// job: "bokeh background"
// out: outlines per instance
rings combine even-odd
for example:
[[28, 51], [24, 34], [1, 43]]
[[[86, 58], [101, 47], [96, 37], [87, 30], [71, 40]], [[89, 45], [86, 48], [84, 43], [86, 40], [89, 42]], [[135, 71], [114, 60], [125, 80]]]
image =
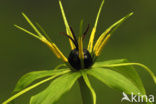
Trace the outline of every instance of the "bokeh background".
[[[65, 36], [60, 35], [59, 32], [65, 32], [65, 29], [61, 14], [57, 0], [1, 0], [0, 2], [0, 102], [1, 102], [9, 97], [16, 83], [21, 76], [28, 72], [38, 70], [45, 70], [52, 69], [56, 66], [62, 62], [56, 58], [47, 46], [42, 43], [38, 40], [19, 30], [14, 27], [13, 24], [17, 24], [26, 28], [33, 31], [28, 24], [21, 15], [21, 12], [25, 12], [34, 22], [39, 22], [45, 29], [52, 39], [58, 46], [63, 52], [67, 57], [70, 51], [69, 44]], [[100, 17], [97, 31], [96, 38], [109, 26], [122, 17], [129, 13], [133, 11], [134, 15], [130, 18], [116, 31], [111, 39], [106, 46], [104, 50], [98, 60], [106, 60], [113, 59], [126, 58], [132, 62], [139, 62], [144, 64], [148, 66], [156, 74], [156, 10], [156, 0], [106, 0]], [[80, 20], [84, 18], [84, 28], [89, 23], [91, 27], [93, 26], [97, 12], [101, 2], [101, 0], [62, 0], [65, 11], [70, 25], [72, 26], [76, 33], [78, 33]], [[120, 104], [122, 93], [118, 91], [109, 88], [98, 81], [91, 78], [92, 80], [91, 82], [97, 93], [97, 104]], [[57, 104], [81, 104], [81, 98], [79, 88], [76, 83], [70, 92], [63, 96]], [[153, 82], [152, 79], [146, 71], [141, 69], [142, 68], [137, 67], [137, 70], [141, 77], [148, 94], [152, 94], [156, 96], [156, 87]], [[17, 104], [27, 104], [29, 100], [30, 96], [34, 95], [40, 90], [44, 89], [48, 84], [47, 83], [31, 91], [20, 97], [16, 100]], [[87, 44], [89, 36], [91, 31], [90, 30], [84, 44]]]

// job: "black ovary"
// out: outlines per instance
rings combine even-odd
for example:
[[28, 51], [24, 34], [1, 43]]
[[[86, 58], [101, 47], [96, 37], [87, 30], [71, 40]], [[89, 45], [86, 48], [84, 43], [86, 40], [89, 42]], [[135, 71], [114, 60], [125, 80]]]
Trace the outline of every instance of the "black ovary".
[[[71, 51], [68, 58], [68, 61], [73, 68], [77, 70], [83, 69], [81, 65], [81, 62], [79, 57], [79, 53], [78, 49], [75, 49]], [[93, 62], [91, 55], [88, 50], [84, 49], [83, 48], [84, 58], [84, 70], [86, 68], [90, 68], [92, 66]]]

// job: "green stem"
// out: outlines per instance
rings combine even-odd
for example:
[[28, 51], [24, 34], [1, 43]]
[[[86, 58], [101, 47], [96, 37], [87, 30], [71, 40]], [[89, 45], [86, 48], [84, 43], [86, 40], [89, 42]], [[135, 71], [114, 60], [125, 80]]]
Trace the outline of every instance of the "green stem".
[[81, 72], [81, 73], [86, 84], [92, 95], [93, 104], [96, 104], [96, 94], [93, 88], [92, 87], [86, 72], [82, 71]]
[[81, 97], [82, 95], [82, 100], [83, 104], [93, 104], [92, 95], [84, 80], [83, 77], [80, 77], [78, 81], [80, 87]]

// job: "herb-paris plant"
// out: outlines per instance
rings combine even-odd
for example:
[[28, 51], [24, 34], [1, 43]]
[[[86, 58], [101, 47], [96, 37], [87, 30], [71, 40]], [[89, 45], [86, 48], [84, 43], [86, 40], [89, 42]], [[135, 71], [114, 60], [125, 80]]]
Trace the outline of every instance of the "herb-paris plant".
[[[91, 33], [90, 38], [87, 49], [84, 48], [83, 44], [83, 40], [88, 30], [88, 26], [83, 34], [82, 29], [83, 22], [81, 22], [80, 27], [80, 33], [78, 39], [76, 37], [72, 29], [69, 25], [67, 21], [61, 1], [59, 0], [59, 3], [64, 22], [66, 29], [66, 33], [62, 33], [69, 38], [69, 42], [71, 47], [71, 51], [68, 58], [66, 58], [56, 45], [53, 43], [44, 30], [38, 23], [36, 24], [42, 32], [40, 32], [37, 28], [23, 12], [22, 14], [26, 20], [34, 30], [36, 34], [29, 31], [17, 25], [14, 26], [18, 28], [40, 40], [48, 46], [56, 56], [58, 58], [62, 60], [65, 64], [58, 65], [55, 69], [51, 70], [36, 71], [25, 74], [17, 83], [15, 88], [13, 92], [17, 93], [11, 97], [7, 100], [1, 104], [7, 104], [23, 94], [42, 84], [46, 82], [51, 81], [50, 85], [47, 88], [36, 95], [32, 96], [30, 100], [30, 104], [52, 104], [56, 102], [63, 94], [70, 90], [76, 81], [78, 81], [80, 88], [83, 104], [96, 104], [96, 94], [94, 90], [91, 85], [88, 75], [92, 76], [113, 89], [117, 89], [130, 95], [132, 91], [136, 96], [139, 92], [141, 96], [142, 95], [147, 95], [141, 80], [138, 74], [133, 66], [139, 66], [145, 69], [150, 74], [156, 84], [156, 77], [150, 69], [144, 65], [139, 63], [130, 63], [125, 59], [110, 60], [108, 61], [96, 62], [96, 60], [100, 54], [104, 46], [109, 39], [113, 33], [120, 25], [122, 23], [129, 17], [134, 13], [130, 13], [116, 22], [103, 32], [94, 45], [94, 37], [96, 33], [97, 26], [99, 17], [104, 3], [104, 0], [102, 2], [97, 15], [96, 20]], [[30, 86], [29, 85], [34, 81], [41, 78], [46, 78]], [[146, 102], [149, 103], [151, 102]]]

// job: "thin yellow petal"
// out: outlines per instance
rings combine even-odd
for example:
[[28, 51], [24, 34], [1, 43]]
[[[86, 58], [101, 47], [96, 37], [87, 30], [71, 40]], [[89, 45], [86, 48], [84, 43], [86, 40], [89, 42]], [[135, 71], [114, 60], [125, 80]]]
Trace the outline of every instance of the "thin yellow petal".
[[96, 19], [94, 26], [91, 33], [90, 39], [88, 45], [88, 50], [91, 54], [93, 48], [93, 44], [95, 35], [98, 22], [99, 17], [103, 6], [104, 4], [104, 0], [103, 0], [100, 6]]
[[[66, 17], [64, 10], [62, 5], [61, 0], [59, 0], [59, 3], [62, 15], [66, 29], [67, 34], [71, 37], [73, 38], [72, 32], [71, 31], [67, 20]], [[69, 38], [69, 42], [71, 46], [72, 51], [74, 48], [75, 50], [75, 46], [71, 40]]]

